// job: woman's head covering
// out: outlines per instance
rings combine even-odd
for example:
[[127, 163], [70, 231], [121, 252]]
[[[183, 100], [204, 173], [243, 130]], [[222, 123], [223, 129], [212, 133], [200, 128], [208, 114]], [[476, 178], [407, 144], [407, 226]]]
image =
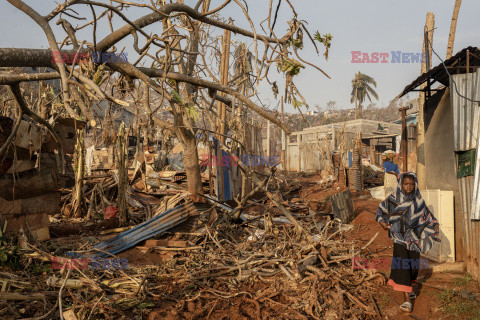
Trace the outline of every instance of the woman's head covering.
[[382, 158], [387, 160], [389, 161], [393, 160], [396, 156], [396, 153], [392, 150], [388, 150], [386, 151], [382, 154]]
[[[432, 248], [432, 239], [435, 239], [439, 234], [439, 223], [427, 207], [422, 197], [418, 188], [418, 181], [416, 175], [410, 172], [400, 174], [396, 190], [388, 196], [386, 200], [382, 202], [377, 210], [377, 215], [376, 219], [378, 222], [382, 221], [391, 225], [389, 236], [396, 242], [405, 245], [407, 249], [425, 253]], [[403, 180], [408, 176], [413, 177], [415, 184], [415, 190], [409, 196], [404, 192], [402, 186]]]

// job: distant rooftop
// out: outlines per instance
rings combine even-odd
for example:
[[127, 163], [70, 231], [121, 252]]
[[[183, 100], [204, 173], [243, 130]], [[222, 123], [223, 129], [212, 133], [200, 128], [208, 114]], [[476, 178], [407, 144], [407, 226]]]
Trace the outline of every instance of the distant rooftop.
[[[393, 123], [373, 120], [361, 119], [352, 120], [319, 126], [314, 127], [306, 128], [300, 132], [304, 133], [315, 132], [330, 132], [334, 130], [337, 131], [353, 132], [356, 133], [360, 132], [367, 135], [383, 135], [401, 134], [401, 125]], [[299, 133], [296, 132], [292, 134]]]

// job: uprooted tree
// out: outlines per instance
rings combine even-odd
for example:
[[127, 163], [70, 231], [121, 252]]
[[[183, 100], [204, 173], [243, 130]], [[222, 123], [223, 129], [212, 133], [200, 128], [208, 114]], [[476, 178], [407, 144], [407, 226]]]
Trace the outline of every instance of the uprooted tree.
[[[271, 84], [275, 97], [280, 92], [277, 83], [269, 80], [272, 64], [285, 78], [283, 99], [298, 108], [308, 105], [292, 80], [306, 65], [316, 68], [328, 77], [319, 67], [303, 59], [300, 55], [306, 34], [319, 54], [316, 42], [324, 44], [326, 59], [332, 38], [329, 34], [322, 36], [318, 31], [312, 36], [289, 0], [283, 3], [293, 12], [284, 36], [277, 36], [275, 25], [280, 2], [276, 5], [270, 0], [266, 19], [257, 27], [250, 17], [247, 1], [228, 0], [214, 7], [209, 0], [201, 0], [189, 6], [182, 0], [172, 3], [163, 0], [140, 3], [117, 0], [108, 1], [68, 0], [43, 16], [20, 0], [6, 0], [40, 26], [48, 41], [50, 50], [36, 49], [0, 48], [0, 67], [25, 67], [50, 68], [50, 72], [27, 73], [9, 72], [0, 73], [0, 85], [8, 85], [18, 107], [18, 116], [27, 116], [45, 126], [58, 142], [54, 132], [48, 121], [48, 112], [39, 114], [38, 109], [25, 100], [20, 85], [25, 82], [61, 79], [61, 91], [56, 98], [61, 102], [56, 111], [77, 119], [87, 120], [95, 125], [95, 110], [91, 107], [94, 102], [103, 100], [126, 109], [144, 119], [145, 135], [150, 130], [157, 129], [176, 137], [184, 146], [184, 163], [188, 184], [188, 190], [196, 199], [198, 194], [203, 194], [198, 157], [197, 144], [198, 134], [207, 131], [216, 133], [219, 140], [229, 135], [233, 125], [229, 116], [241, 118], [244, 111], [248, 109], [277, 125], [288, 134], [288, 129], [275, 114], [256, 104], [250, 98], [256, 95], [259, 83], [264, 80]], [[249, 29], [240, 28], [220, 16], [228, 6], [235, 6], [243, 15], [240, 19], [248, 21]], [[132, 48], [137, 56], [135, 61], [122, 58]], [[163, 110], [171, 113], [173, 121], [169, 121], [159, 115]], [[51, 26], [55, 22], [62, 27], [55, 33]], [[230, 43], [236, 43], [234, 53], [230, 51]], [[209, 122], [199, 121], [199, 114]], [[229, 55], [233, 55], [233, 63], [229, 64]], [[88, 40], [79, 40], [83, 34]], [[75, 27], [73, 21], [79, 22]]]

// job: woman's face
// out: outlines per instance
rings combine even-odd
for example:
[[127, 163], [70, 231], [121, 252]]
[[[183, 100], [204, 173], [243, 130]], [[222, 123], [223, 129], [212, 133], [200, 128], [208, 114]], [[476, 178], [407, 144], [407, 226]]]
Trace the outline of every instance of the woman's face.
[[410, 195], [415, 189], [415, 182], [412, 178], [408, 177], [406, 177], [405, 179], [404, 177], [402, 184], [402, 188], [405, 194]]

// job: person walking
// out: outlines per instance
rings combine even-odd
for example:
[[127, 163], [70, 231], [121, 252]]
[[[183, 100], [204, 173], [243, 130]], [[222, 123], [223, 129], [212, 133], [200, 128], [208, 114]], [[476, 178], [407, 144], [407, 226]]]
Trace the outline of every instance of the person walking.
[[416, 298], [412, 285], [417, 278], [418, 274], [420, 253], [424, 253], [430, 250], [433, 244], [432, 240], [439, 241], [438, 237], [439, 233], [439, 223], [427, 207], [422, 197], [418, 188], [418, 182], [414, 173], [404, 173], [399, 176], [397, 187], [395, 191], [386, 198], [379, 206], [376, 213], [376, 220], [388, 233], [394, 244], [393, 248], [392, 267], [388, 283], [395, 291], [399, 291], [404, 293], [404, 303], [400, 306], [401, 310], [408, 312], [412, 312], [412, 299]]

